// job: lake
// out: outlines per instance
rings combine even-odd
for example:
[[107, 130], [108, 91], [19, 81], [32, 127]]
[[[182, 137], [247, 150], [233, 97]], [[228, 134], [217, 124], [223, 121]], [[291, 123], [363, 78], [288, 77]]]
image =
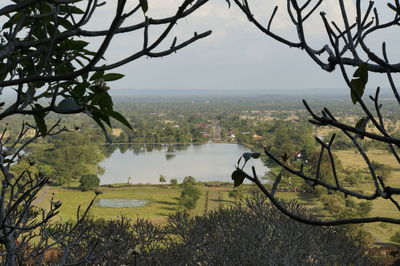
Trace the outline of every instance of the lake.
[[[99, 176], [102, 185], [106, 184], [125, 183], [137, 184], [141, 183], [160, 184], [159, 179], [160, 175], [165, 175], [168, 184], [172, 178], [176, 178], [180, 184], [185, 176], [193, 176], [199, 181], [215, 181], [232, 182], [231, 175], [240, 156], [245, 152], [251, 152], [247, 147], [237, 144], [215, 143], [207, 144], [171, 145], [135, 145], [135, 146], [123, 144], [109, 146], [108, 157], [100, 164], [105, 170], [103, 175]], [[267, 169], [259, 158], [256, 160], [252, 159], [248, 163], [245, 169], [251, 174], [251, 166], [254, 165], [259, 176], [263, 176]]]

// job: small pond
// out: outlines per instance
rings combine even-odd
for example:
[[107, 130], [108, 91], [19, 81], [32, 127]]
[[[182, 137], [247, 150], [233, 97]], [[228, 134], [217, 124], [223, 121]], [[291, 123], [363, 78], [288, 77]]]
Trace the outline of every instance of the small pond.
[[112, 199], [103, 198], [95, 202], [95, 206], [96, 205], [100, 207], [117, 208], [133, 208], [140, 207], [144, 206], [149, 203], [149, 202], [145, 200], [133, 199], [120, 199], [116, 198]]

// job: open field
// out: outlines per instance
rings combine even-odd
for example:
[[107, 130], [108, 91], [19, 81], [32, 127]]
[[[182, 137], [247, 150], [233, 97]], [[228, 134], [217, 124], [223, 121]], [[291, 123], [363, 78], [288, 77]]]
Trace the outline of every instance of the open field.
[[[386, 151], [382, 150], [371, 149], [367, 153], [370, 159], [387, 165], [392, 167], [393, 170], [389, 178], [388, 183], [394, 187], [400, 187], [400, 166], [392, 155]], [[370, 232], [377, 242], [388, 242], [390, 238], [395, 232], [400, 231], [400, 225], [395, 225], [378, 223], [366, 224], [365, 228]], [[353, 151], [346, 150], [342, 151], [337, 151], [336, 154], [341, 161], [344, 168], [350, 167], [363, 169], [363, 172], [368, 173], [367, 166], [360, 155]], [[381, 198], [373, 201], [373, 207], [370, 216], [400, 217], [398, 209], [390, 202]], [[373, 184], [369, 183], [357, 185], [357, 189], [361, 189], [365, 192], [373, 192], [374, 188]], [[399, 197], [396, 198], [400, 201]]]
[[[108, 186], [100, 187], [98, 190], [102, 192], [97, 198], [114, 198], [127, 199], [129, 198], [146, 200], [150, 203], [142, 207], [132, 208], [108, 208], [96, 206], [96, 203], [90, 210], [88, 214], [96, 218], [112, 219], [119, 216], [126, 216], [132, 218], [147, 218], [156, 223], [162, 223], [167, 218], [169, 214], [178, 210], [178, 198], [182, 189], [180, 186], [162, 185], [126, 185], [122, 186]], [[67, 221], [76, 219], [76, 210], [80, 204], [82, 209], [88, 205], [95, 195], [92, 191], [83, 192], [78, 187], [68, 187], [64, 188], [48, 186], [45, 190], [45, 193], [37, 204], [46, 209], [53, 194], [55, 200], [61, 200], [63, 203], [60, 209], [60, 213], [57, 217], [59, 221]], [[201, 196], [196, 207], [192, 212], [194, 214], [200, 214], [204, 213], [206, 208], [210, 211], [211, 210], [234, 202], [228, 197], [228, 193], [233, 188], [229, 185], [221, 187], [207, 187], [201, 184], [197, 186], [201, 191]], [[208, 192], [208, 204], [204, 203]]]
[[[167, 220], [168, 215], [178, 210], [178, 200], [182, 187], [178, 186], [164, 185], [131, 185], [119, 184], [121, 185], [105, 186], [98, 188], [102, 193], [97, 198], [130, 198], [146, 200], [150, 203], [142, 207], [132, 208], [105, 208], [94, 205], [91, 209], [89, 213], [92, 217], [110, 219], [123, 215], [132, 218], [146, 218], [155, 223], [163, 223]], [[59, 187], [47, 186], [37, 204], [41, 207], [46, 207], [54, 192], [54, 198], [63, 202], [60, 213], [57, 217], [58, 221], [67, 221], [76, 219], [76, 210], [80, 204], [84, 209], [94, 197], [93, 191], [83, 192], [76, 187]], [[217, 182], [215, 183], [200, 183], [196, 186], [201, 190], [201, 196], [196, 207], [191, 213], [194, 215], [199, 215], [217, 208], [227, 206], [234, 204], [234, 200], [228, 196], [229, 192], [233, 189], [233, 185], [226, 183], [222, 184]], [[400, 169], [396, 161], [386, 151], [378, 150], [372, 150], [367, 153], [372, 160], [392, 166], [393, 168], [389, 181], [392, 186], [400, 186]], [[307, 205], [310, 210], [318, 216], [323, 216], [327, 217], [328, 213], [323, 210], [321, 201], [306, 194], [290, 192], [278, 192], [278, 196], [283, 199], [295, 199]], [[390, 242], [390, 238], [396, 231], [400, 231], [400, 226], [380, 223], [374, 223], [365, 225], [366, 230], [371, 233], [376, 242]], [[336, 152], [344, 167], [358, 168], [363, 172], [367, 173], [366, 165], [362, 161], [360, 156], [351, 151], [345, 150]], [[389, 202], [382, 199], [378, 199], [373, 202], [373, 209], [370, 216], [382, 216], [395, 217], [399, 216], [398, 210]], [[362, 183], [353, 189], [359, 189], [365, 192], [372, 192], [374, 188], [371, 183]], [[253, 185], [243, 185], [243, 189], [244, 195], [249, 195], [251, 190], [255, 190]]]

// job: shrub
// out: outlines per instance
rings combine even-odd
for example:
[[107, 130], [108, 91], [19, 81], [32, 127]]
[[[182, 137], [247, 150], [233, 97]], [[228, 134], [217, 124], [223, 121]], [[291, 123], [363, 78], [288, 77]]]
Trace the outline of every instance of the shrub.
[[197, 187], [190, 185], [186, 186], [185, 186], [183, 190], [182, 189], [181, 194], [179, 198], [178, 204], [183, 207], [187, 210], [191, 210], [195, 208], [198, 200], [200, 197], [201, 192], [200, 191]]
[[160, 175], [159, 180], [160, 183], [165, 183], [166, 181], [166, 177], [164, 175]]
[[80, 183], [80, 188], [84, 191], [90, 190], [94, 189], [100, 185], [100, 180], [97, 175], [85, 175], [81, 177], [79, 181]]
[[235, 203], [236, 202], [240, 200], [243, 199], [244, 195], [242, 190], [240, 188], [236, 188], [232, 190], [231, 190], [228, 195], [229, 197], [234, 199]]
[[[100, 220], [94, 221], [90, 220], [80, 226], [77, 231], [82, 233], [71, 238], [71, 242], [76, 243], [65, 262], [78, 261], [86, 254], [85, 250], [92, 249], [87, 261], [91, 264], [102, 265], [209, 265], [375, 265], [374, 260], [366, 254], [363, 242], [358, 231], [354, 231], [355, 226], [316, 227], [299, 223], [282, 214], [272, 205], [260, 195], [255, 195], [245, 200], [244, 205], [212, 211], [202, 216], [191, 217], [186, 213], [179, 212], [170, 216], [166, 225], [161, 227], [142, 219], [134, 221], [123, 217], [117, 220], [111, 221]], [[293, 201], [284, 203], [291, 212], [308, 217], [305, 207]], [[81, 237], [82, 241], [75, 241], [76, 237]]]

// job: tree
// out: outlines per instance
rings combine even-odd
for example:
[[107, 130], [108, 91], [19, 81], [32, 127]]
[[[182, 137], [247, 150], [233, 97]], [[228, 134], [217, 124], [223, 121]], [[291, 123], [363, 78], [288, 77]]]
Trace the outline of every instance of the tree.
[[164, 175], [160, 175], [159, 180], [160, 183], [165, 183], [166, 181], [166, 177]]
[[[371, 193], [365, 193], [356, 189], [346, 188], [340, 179], [332, 149], [336, 134], [332, 134], [328, 139], [314, 138], [320, 146], [320, 158], [327, 153], [333, 178], [333, 182], [324, 181], [319, 175], [322, 159], [319, 159], [315, 167], [314, 175], [308, 174], [305, 165], [301, 164], [298, 168], [293, 165], [287, 155], [273, 153], [268, 147], [264, 148], [265, 154], [276, 163], [282, 167], [282, 171], [287, 171], [303, 180], [311, 187], [323, 187], [331, 191], [335, 191], [367, 202], [372, 200], [383, 199], [400, 211], [400, 206], [396, 197], [400, 194], [400, 187], [394, 187], [377, 172], [365, 150], [363, 143], [364, 138], [381, 146], [386, 145], [394, 158], [400, 164], [399, 150], [400, 146], [400, 139], [392, 132], [388, 132], [383, 105], [380, 96], [381, 91], [380, 87], [376, 88], [375, 93], [367, 99], [364, 94], [370, 73], [386, 75], [388, 83], [394, 96], [394, 100], [400, 105], [400, 96], [395, 77], [400, 73], [400, 63], [392, 62], [384, 40], [379, 50], [369, 43], [375, 34], [390, 30], [395, 30], [400, 20], [400, 10], [398, 0], [387, 4], [387, 9], [385, 13], [380, 13], [372, 0], [367, 3], [358, 0], [354, 3], [342, 0], [336, 1], [341, 15], [340, 21], [329, 21], [329, 10], [319, 12], [321, 22], [325, 29], [327, 40], [321, 47], [315, 47], [309, 40], [309, 35], [306, 29], [311, 20], [316, 17], [320, 7], [324, 0], [314, 1], [310, 0], [304, 2], [296, 0], [287, 1], [286, 11], [293, 28], [297, 34], [297, 39], [293, 40], [274, 32], [272, 28], [279, 6], [275, 7], [266, 27], [253, 14], [249, 1], [233, 0], [247, 17], [252, 24], [266, 35], [285, 45], [303, 50], [319, 66], [326, 71], [331, 72], [338, 68], [345, 83], [349, 89], [351, 101], [360, 108], [364, 115], [353, 125], [345, 121], [341, 121], [326, 107], [318, 115], [304, 99], [303, 104], [312, 118], [308, 121], [316, 126], [326, 127], [330, 126], [339, 130], [350, 140], [353, 146], [362, 157], [369, 170], [369, 182], [373, 183], [375, 190]], [[239, 165], [232, 176], [236, 183], [241, 183], [245, 177], [254, 182], [279, 210], [290, 217], [304, 223], [326, 226], [331, 225], [382, 222], [400, 224], [400, 220], [396, 217], [359, 217], [330, 220], [319, 220], [302, 217], [285, 208], [275, 196], [274, 191], [269, 191], [260, 181], [254, 168], [251, 174], [245, 173]], [[280, 179], [276, 179], [273, 188], [279, 185]], [[345, 1], [347, 5], [353, 5], [354, 9], [346, 9]], [[356, 67], [355, 72], [351, 67]]]
[[201, 193], [199, 189], [193, 185], [185, 185], [182, 191], [178, 201], [178, 204], [183, 207], [187, 210], [191, 210], [195, 208], [198, 200], [199, 200], [200, 196]]
[[[109, 139], [106, 126], [112, 127], [111, 119], [118, 121], [128, 128], [132, 128], [128, 120], [114, 110], [113, 102], [108, 92], [110, 82], [122, 78], [121, 74], [109, 72], [111, 70], [143, 57], [153, 58], [166, 56], [179, 50], [196, 41], [209, 35], [211, 31], [196, 33], [190, 38], [182, 42], [178, 42], [176, 37], [166, 49], [167, 38], [179, 20], [184, 19], [209, 1], [183, 0], [175, 13], [169, 16], [157, 19], [146, 16], [148, 5], [147, 0], [141, 0], [132, 7], [128, 7], [126, 0], [112, 1], [115, 6], [113, 19], [107, 29], [88, 30], [87, 26], [98, 13], [98, 9], [105, 3], [94, 0], [83, 1], [39, 0], [25, 1], [9, 0], [0, 9], [0, 15], [4, 23], [0, 31], [0, 94], [7, 90], [14, 93], [11, 102], [0, 101], [0, 120], [4, 121], [18, 115], [25, 115], [18, 135], [11, 137], [7, 136], [8, 131], [13, 132], [6, 127], [0, 134], [0, 167], [2, 183], [0, 197], [0, 243], [4, 244], [4, 262], [8, 265], [16, 265], [19, 256], [28, 257], [40, 264], [40, 259], [48, 248], [59, 245], [64, 257], [68, 257], [69, 246], [61, 245], [67, 238], [72, 241], [71, 236], [77, 225], [70, 226], [63, 233], [52, 238], [49, 232], [49, 220], [57, 214], [61, 203], [55, 200], [51, 201], [48, 210], [40, 210], [32, 205], [38, 193], [49, 180], [45, 172], [32, 173], [33, 162], [29, 162], [26, 168], [17, 175], [13, 174], [12, 168], [23, 156], [24, 150], [32, 143], [43, 137], [54, 136], [62, 132], [77, 130], [63, 126], [60, 120], [49, 124], [51, 114], [55, 114], [59, 117], [80, 113], [89, 115]], [[115, 36], [132, 32], [143, 32], [140, 48], [118, 61], [106, 61], [106, 52]], [[89, 50], [88, 46], [91, 38], [98, 38], [102, 41], [96, 49]], [[82, 223], [88, 211], [83, 212], [77, 211], [77, 224]], [[86, 246], [87, 253], [92, 252], [94, 245]], [[150, 33], [154, 28], [158, 28], [153, 35], [149, 38]], [[35, 246], [31, 248], [32, 239], [35, 239]]]
[[[81, 176], [91, 174], [98, 174], [92, 169], [97, 169], [97, 164], [104, 159], [104, 158], [99, 141], [90, 136], [91, 134], [86, 132], [84, 133], [80, 132], [66, 133], [62, 133], [48, 139], [49, 145], [37, 145], [27, 148], [30, 154], [28, 157], [37, 163], [37, 167], [43, 170], [43, 166], [50, 166], [52, 170], [48, 175], [51, 181], [63, 185], [73, 181], [77, 181]], [[42, 146], [46, 147], [43, 151]]]
[[184, 178], [184, 179], [181, 184], [183, 186], [192, 186], [196, 185], [196, 179], [192, 176], [187, 176], [185, 177]]
[[177, 185], [178, 183], [177, 179], [174, 178], [170, 180], [170, 184], [173, 185]]
[[80, 187], [83, 191], [92, 190], [96, 188], [100, 185], [100, 180], [97, 175], [84, 175], [79, 179]]

